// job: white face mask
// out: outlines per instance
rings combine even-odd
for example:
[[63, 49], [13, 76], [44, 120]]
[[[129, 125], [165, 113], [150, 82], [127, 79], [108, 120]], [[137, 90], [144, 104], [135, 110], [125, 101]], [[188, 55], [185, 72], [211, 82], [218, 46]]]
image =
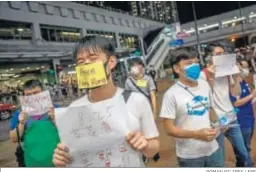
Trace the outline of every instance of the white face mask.
[[244, 69], [241, 69], [241, 73], [243, 77], [247, 77], [249, 74], [250, 73], [248, 68]]
[[131, 74], [134, 75], [138, 75], [140, 73], [140, 69], [137, 67], [132, 67], [131, 70]]

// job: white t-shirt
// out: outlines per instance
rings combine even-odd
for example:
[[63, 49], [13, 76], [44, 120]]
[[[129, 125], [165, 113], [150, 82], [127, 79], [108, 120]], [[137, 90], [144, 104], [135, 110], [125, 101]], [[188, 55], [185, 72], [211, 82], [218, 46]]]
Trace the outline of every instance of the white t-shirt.
[[[175, 125], [180, 128], [186, 130], [198, 130], [204, 128], [211, 128], [210, 123], [209, 111], [207, 107], [211, 107], [213, 103], [211, 94], [211, 90], [207, 82], [202, 80], [198, 80], [198, 86], [192, 88], [186, 87], [190, 92], [195, 95], [195, 97], [188, 92], [188, 91], [183, 88], [187, 86], [185, 86], [179, 81], [170, 88], [166, 92], [163, 99], [162, 107], [160, 116], [163, 118], [171, 119], [175, 120]], [[199, 140], [194, 139], [190, 139], [176, 138], [176, 152], [178, 157], [183, 158], [189, 159], [193, 159], [206, 156], [209, 156], [213, 153], [218, 149], [218, 145], [215, 139], [210, 142], [206, 142]], [[180, 84], [181, 86], [177, 85]]]
[[[159, 133], [154, 120], [152, 111], [149, 102], [145, 96], [140, 93], [132, 92], [127, 102], [126, 103], [126, 108], [128, 111], [129, 122], [130, 126], [129, 126], [131, 131], [141, 131], [147, 139], [159, 137]], [[84, 106], [89, 106], [95, 104], [99, 105], [102, 104], [111, 102], [117, 96], [123, 96], [122, 93], [124, 90], [120, 88], [118, 88], [116, 93], [113, 98], [98, 102], [94, 103], [91, 103], [88, 99], [88, 95], [86, 95], [79, 99], [73, 102], [69, 107]], [[145, 166], [143, 161], [142, 160], [142, 154], [137, 152], [136, 152], [139, 157], [140, 155], [140, 161], [141, 166], [139, 167], [143, 167]]]
[[[220, 118], [228, 112], [231, 112], [234, 108], [231, 102], [230, 97], [230, 92], [229, 88], [228, 77], [230, 77], [231, 83], [232, 84], [234, 84], [234, 80], [233, 80], [232, 76], [224, 76], [226, 77], [221, 77], [215, 78], [214, 82], [213, 83], [212, 94], [213, 92], [213, 98], [214, 104], [215, 106], [213, 107], [218, 117]], [[237, 119], [237, 117], [235, 113], [231, 113], [229, 114], [231, 115], [225, 116], [229, 118], [230, 122], [231, 122]], [[202, 71], [201, 70], [200, 79], [207, 81], [207, 79], [204, 72]]]
[[[215, 81], [213, 87], [213, 98], [215, 105], [214, 109], [217, 115], [220, 117], [227, 113], [228, 112], [233, 111], [234, 108], [231, 102], [230, 97], [229, 87], [228, 78], [226, 75], [225, 77], [221, 77], [215, 78]], [[233, 120], [236, 120], [236, 115], [237, 114], [233, 113]]]

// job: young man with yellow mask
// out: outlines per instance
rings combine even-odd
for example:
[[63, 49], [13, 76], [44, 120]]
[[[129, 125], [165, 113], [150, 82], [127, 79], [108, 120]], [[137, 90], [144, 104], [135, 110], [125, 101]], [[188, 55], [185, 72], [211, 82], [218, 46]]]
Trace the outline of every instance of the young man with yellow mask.
[[[88, 94], [72, 103], [69, 107], [86, 106], [91, 109], [97, 105], [103, 106], [107, 103], [116, 103], [116, 99], [119, 97], [124, 97], [124, 90], [115, 86], [112, 79], [112, 70], [116, 67], [117, 61], [114, 55], [114, 47], [108, 39], [97, 36], [85, 36], [79, 40], [75, 48], [74, 55], [78, 66], [87, 66], [89, 69], [93, 64], [95, 70], [90, 70], [85, 76], [89, 78], [89, 80], [83, 80], [83, 78], [78, 79], [78, 85], [85, 85], [88, 89]], [[126, 140], [126, 142], [136, 153], [140, 160], [138, 167], [143, 167], [144, 165], [141, 158], [143, 154], [148, 157], [154, 156], [159, 150], [159, 140], [158, 138], [159, 134], [154, 121], [152, 111], [149, 103], [143, 95], [132, 92], [126, 102], [126, 109], [128, 116], [128, 121], [131, 125], [130, 128], [131, 132], [127, 135], [122, 135]], [[53, 163], [58, 167], [64, 167], [72, 162], [68, 147], [63, 143], [59, 143], [53, 156]], [[96, 73], [101, 73], [103, 72], [105, 76], [97, 81], [92, 76]], [[113, 142], [110, 137], [107, 142]], [[123, 157], [115, 157], [115, 159], [120, 159]], [[114, 114], [117, 115], [124, 115], [122, 114]], [[118, 119], [111, 119], [118, 121]], [[85, 73], [85, 72], [86, 71], [79, 71]]]

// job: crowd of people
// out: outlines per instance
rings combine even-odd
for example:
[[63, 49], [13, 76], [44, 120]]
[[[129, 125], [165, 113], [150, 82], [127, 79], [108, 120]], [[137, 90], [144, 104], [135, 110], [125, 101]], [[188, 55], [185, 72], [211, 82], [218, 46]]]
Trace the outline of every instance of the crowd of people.
[[[108, 39], [98, 36], [86, 36], [80, 39], [75, 47], [74, 56], [78, 66], [83, 65], [89, 65], [101, 62], [102, 66], [97, 70], [105, 71], [107, 82], [97, 87], [91, 87], [87, 89], [87, 94], [72, 102], [69, 107], [85, 106], [91, 108], [108, 103], [116, 104], [116, 98], [123, 98], [128, 116], [127, 121], [131, 124], [129, 135], [123, 135], [128, 145], [134, 150], [126, 150], [133, 155], [139, 157], [140, 161], [138, 167], [144, 167], [148, 158], [153, 158], [156, 162], [160, 157], [159, 152], [160, 148], [159, 133], [155, 121], [159, 116], [163, 121], [167, 134], [175, 138], [177, 159], [180, 167], [225, 167], [225, 150], [224, 137], [228, 138], [232, 145], [236, 158], [236, 167], [252, 167], [253, 163], [250, 155], [251, 149], [251, 142], [254, 126], [254, 112], [253, 101], [256, 96], [256, 92], [247, 82], [247, 78], [250, 72], [250, 59], [238, 58], [237, 65], [241, 73], [223, 77], [215, 77], [215, 69], [212, 58], [228, 53], [221, 44], [209, 44], [206, 50], [206, 65], [201, 67], [195, 50], [183, 48], [176, 49], [170, 54], [172, 67], [176, 80], [175, 84], [170, 87], [163, 96], [162, 107], [157, 107], [156, 100], [156, 87], [153, 69], [150, 75], [146, 74], [144, 64], [141, 60], [136, 58], [131, 61], [130, 75], [126, 80], [124, 89], [116, 86], [112, 78], [112, 70], [116, 67], [117, 61], [114, 51], [114, 47]], [[41, 166], [48, 167], [65, 167], [72, 162], [72, 151], [59, 137], [56, 122], [54, 109], [59, 106], [53, 105], [46, 114], [29, 116], [25, 111], [16, 111], [11, 120], [11, 126], [10, 137], [12, 141], [19, 143], [16, 154], [20, 166], [35, 167]], [[35, 80], [24, 83], [24, 95], [36, 94], [44, 91], [41, 83]], [[114, 123], [118, 123], [117, 119], [112, 119]], [[122, 159], [122, 157], [115, 157], [115, 159]], [[161, 109], [158, 115], [158, 108]]]

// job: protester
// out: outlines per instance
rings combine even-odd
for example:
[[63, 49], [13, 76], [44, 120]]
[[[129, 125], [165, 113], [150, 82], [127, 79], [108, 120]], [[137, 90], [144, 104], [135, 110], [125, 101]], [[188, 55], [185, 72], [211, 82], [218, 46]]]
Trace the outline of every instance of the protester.
[[[107, 83], [97, 87], [93, 87], [89, 89], [88, 94], [79, 99], [71, 104], [70, 107], [81, 106], [93, 107], [95, 105], [104, 104], [108, 102], [113, 104], [116, 103], [115, 99], [120, 96], [124, 97], [124, 90], [115, 86], [112, 79], [112, 71], [116, 66], [117, 62], [116, 58], [114, 54], [114, 47], [108, 39], [98, 36], [85, 36], [78, 41], [75, 48], [74, 57], [76, 60], [78, 66], [83, 65], [88, 65], [95, 64], [98, 62], [104, 62], [99, 70], [104, 69], [106, 74], [107, 79]], [[129, 121], [126, 121], [132, 124], [132, 132], [127, 136], [123, 136], [134, 150], [136, 150], [136, 156], [139, 156], [140, 160], [143, 153], [147, 157], [153, 157], [159, 150], [159, 146], [158, 131], [155, 124], [153, 117], [152, 111], [150, 105], [148, 101], [143, 95], [134, 92], [130, 92], [129, 98], [127, 97], [126, 105], [129, 117]], [[60, 143], [56, 149], [53, 156], [53, 160], [54, 164], [58, 167], [63, 167], [70, 163], [71, 161], [68, 149], [64, 143]], [[144, 163], [140, 161], [140, 167], [144, 167]], [[123, 157], [114, 157], [114, 159], [120, 159]], [[66, 127], [72, 127], [71, 125]]]
[[[12, 116], [10, 123], [10, 127], [11, 129], [10, 134], [10, 138], [14, 143], [18, 142], [20, 147], [20, 142], [24, 142], [22, 148], [19, 148], [19, 152], [15, 153], [20, 154], [17, 158], [25, 161], [25, 167], [53, 167], [52, 158], [53, 151], [59, 141], [58, 131], [54, 123], [54, 110], [51, 106], [48, 113], [42, 115], [38, 115], [32, 114], [29, 115], [24, 111], [17, 110]], [[43, 87], [39, 80], [30, 80], [24, 83], [24, 95], [26, 96], [35, 95], [43, 91]], [[20, 153], [20, 152], [23, 147], [24, 153]], [[56, 107], [58, 105], [52, 105]]]
[[250, 72], [249, 69], [249, 65], [247, 61], [243, 60], [239, 62], [239, 67], [241, 71], [241, 74], [238, 79], [239, 79], [241, 90], [240, 89], [241, 94], [237, 97], [230, 95], [231, 100], [235, 107], [239, 108], [239, 112], [237, 113], [238, 121], [240, 125], [241, 130], [246, 148], [249, 153], [251, 152], [251, 140], [253, 135], [254, 127], [254, 120], [256, 119], [254, 116], [255, 114], [253, 108], [253, 104], [252, 100], [256, 97], [256, 91], [255, 89], [251, 91], [249, 84], [244, 80], [247, 78]]
[[131, 77], [127, 78], [125, 85], [125, 89], [141, 93], [142, 94], [150, 101], [154, 115], [154, 118], [157, 119], [157, 115], [156, 96], [156, 86], [152, 78], [148, 75], [144, 74], [144, 65], [142, 61], [138, 58], [134, 58], [131, 62]]
[[164, 120], [165, 127], [168, 134], [176, 138], [176, 152], [179, 164], [182, 167], [221, 167], [222, 163], [220, 158], [221, 154], [216, 139], [217, 129], [212, 129], [210, 119], [214, 114], [212, 107], [213, 105], [211, 89], [206, 81], [198, 80], [200, 73], [200, 67], [198, 63], [195, 63], [194, 58], [186, 49], [179, 49], [172, 57], [172, 62], [173, 68], [178, 80], [172, 87], [168, 89], [164, 96], [160, 115]]
[[[207, 72], [206, 79], [209, 83], [212, 89], [213, 94], [213, 98], [215, 106], [214, 107], [215, 111], [219, 118], [219, 119], [223, 119], [228, 120], [230, 124], [238, 124], [237, 120], [236, 111], [234, 108], [230, 99], [229, 92], [235, 97], [240, 96], [240, 88], [239, 75], [235, 75], [231, 76], [215, 78], [215, 70], [213, 65], [209, 65]], [[236, 167], [248, 167], [252, 166], [252, 162], [243, 140], [243, 138], [240, 127], [233, 127], [228, 129], [225, 133], [225, 135], [231, 143], [233, 147], [236, 157], [237, 162], [236, 163]], [[221, 55], [225, 54], [225, 49], [221, 44], [216, 43], [212, 44], [209, 44], [206, 49], [205, 53], [208, 58], [209, 56], [211, 63], [213, 56]], [[225, 159], [224, 136], [222, 132], [217, 139], [222, 150], [222, 155], [220, 158], [224, 161]]]

